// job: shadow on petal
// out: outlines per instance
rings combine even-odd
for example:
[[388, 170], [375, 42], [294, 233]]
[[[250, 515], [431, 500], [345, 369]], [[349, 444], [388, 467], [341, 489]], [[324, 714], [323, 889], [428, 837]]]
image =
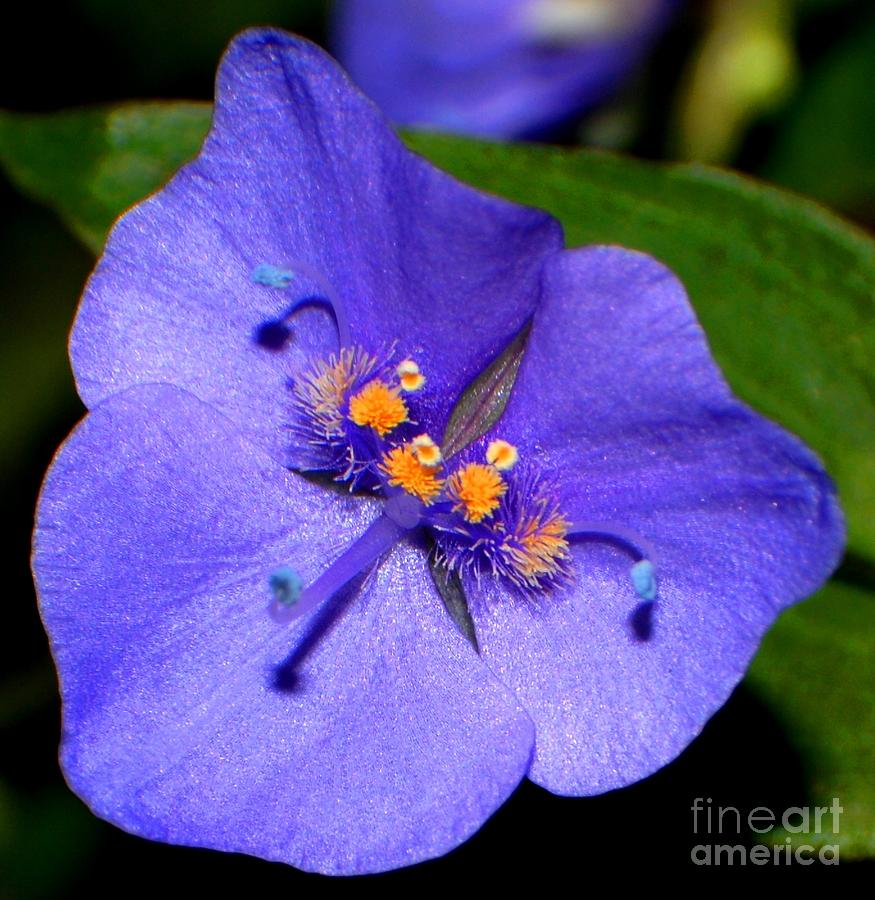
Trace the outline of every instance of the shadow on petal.
[[653, 635], [655, 602], [651, 601], [643, 601], [637, 605], [630, 615], [627, 621], [631, 630], [633, 639], [638, 642], [646, 642], [650, 641]]
[[254, 333], [254, 340], [261, 348], [276, 352], [281, 351], [291, 336], [291, 330], [281, 319], [267, 321], [258, 326]]

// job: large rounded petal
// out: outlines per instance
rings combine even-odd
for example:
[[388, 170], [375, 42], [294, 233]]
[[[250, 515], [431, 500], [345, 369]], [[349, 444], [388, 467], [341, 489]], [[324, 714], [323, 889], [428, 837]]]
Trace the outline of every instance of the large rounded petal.
[[97, 814], [136, 834], [170, 842], [244, 852], [321, 872], [352, 873], [392, 868], [444, 853], [469, 836], [510, 793], [527, 770], [534, 736], [531, 721], [453, 627], [434, 592], [419, 548], [400, 544], [373, 573], [345, 611], [284, 629], [267, 617], [267, 575], [278, 562], [291, 562], [310, 580], [360, 532], [375, 513], [376, 503], [335, 493], [290, 474], [244, 440], [206, 405], [172, 387], [136, 388], [108, 400], [92, 411], [61, 450], [50, 471], [40, 501], [33, 559], [42, 611], [60, 676], [64, 704], [62, 762], [69, 782]]
[[564, 254], [549, 267], [545, 302], [534, 321], [528, 352], [498, 433], [522, 447], [554, 482], [565, 514], [578, 525], [588, 523], [637, 542], [658, 567], [658, 593], [655, 604], [642, 602], [633, 589], [629, 570], [635, 558], [624, 545], [590, 538], [573, 541], [573, 584], [530, 603], [515, 600], [493, 583], [476, 602], [476, 621], [483, 657], [516, 693], [537, 724], [536, 755], [530, 777], [559, 793], [596, 793], [637, 780], [674, 758], [699, 731], [742, 676], [763, 634], [783, 607], [813, 592], [836, 566], [843, 544], [843, 522], [832, 484], [816, 457], [798, 440], [734, 400], [715, 365], [681, 286], [671, 272], [649, 257], [616, 248], [593, 248]]
[[[135, 383], [164, 382], [180, 385], [224, 412], [244, 431], [285, 462], [289, 419], [288, 378], [305, 360], [324, 355], [337, 344], [329, 314], [314, 307], [294, 315], [291, 339], [281, 351], [256, 340], [299, 299], [333, 297], [348, 321], [351, 340], [376, 353], [397, 341], [398, 353], [416, 357], [429, 379], [432, 406], [416, 412], [438, 434], [459, 391], [516, 332], [535, 307], [542, 260], [563, 245], [560, 226], [549, 215], [468, 189], [404, 148], [374, 105], [363, 96], [329, 57], [309, 42], [277, 31], [244, 32], [230, 47], [219, 70], [214, 125], [200, 155], [157, 194], [133, 209], [116, 224], [81, 304], [70, 346], [79, 391], [88, 406]], [[264, 263], [294, 274], [286, 287], [253, 283], [252, 273]]]

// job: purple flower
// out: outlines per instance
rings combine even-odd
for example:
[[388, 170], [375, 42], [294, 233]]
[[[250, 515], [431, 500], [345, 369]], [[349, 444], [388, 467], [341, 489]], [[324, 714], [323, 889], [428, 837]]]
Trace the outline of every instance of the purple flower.
[[[58, 453], [41, 492], [33, 567], [64, 697], [62, 764], [70, 785], [98, 815], [147, 838], [246, 853], [328, 873], [375, 872], [443, 854], [473, 833], [526, 775], [558, 794], [591, 794], [639, 780], [679, 754], [730, 693], [779, 609], [815, 590], [837, 562], [843, 529], [831, 482], [803, 444], [731, 398], [677, 279], [654, 259], [612, 246], [564, 252], [559, 226], [548, 215], [470, 190], [404, 149], [376, 111], [319, 49], [283, 33], [254, 30], [232, 43], [219, 74], [214, 126], [199, 158], [117, 224], [85, 293], [70, 342], [74, 371], [89, 413]], [[455, 401], [483, 368], [528, 328], [528, 343], [509, 402], [498, 424], [468, 445], [456, 422], [444, 438]], [[456, 627], [429, 571], [429, 553], [464, 585], [479, 649]]]
[[679, 4], [679, 0], [420, 0], [347, 0], [336, 5], [335, 38], [337, 56], [365, 92], [398, 124], [501, 138], [540, 136], [599, 105], [621, 85], [655, 42]]

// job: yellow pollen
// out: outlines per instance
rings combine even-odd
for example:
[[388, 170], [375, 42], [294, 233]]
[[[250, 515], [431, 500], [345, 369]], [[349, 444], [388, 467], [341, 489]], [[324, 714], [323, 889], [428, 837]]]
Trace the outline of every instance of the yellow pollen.
[[470, 463], [453, 474], [449, 479], [447, 493], [454, 502], [453, 511], [463, 512], [466, 520], [473, 523], [478, 523], [492, 514], [499, 505], [500, 499], [506, 491], [508, 487], [494, 466], [475, 463]]
[[295, 380], [294, 392], [298, 403], [312, 421], [321, 436], [329, 439], [343, 434], [343, 416], [342, 407], [349, 391], [356, 380], [367, 376], [376, 365], [376, 359], [358, 347], [350, 347], [342, 350], [328, 359], [317, 363]]
[[421, 374], [418, 364], [414, 361], [410, 359], [406, 359], [398, 365], [396, 370], [398, 375], [401, 387], [404, 391], [411, 392], [419, 391], [425, 383], [425, 376]]
[[442, 480], [437, 476], [436, 467], [424, 465], [418, 460], [414, 444], [406, 444], [393, 449], [383, 457], [381, 468], [389, 477], [390, 486], [399, 487], [428, 505], [439, 495], [443, 485]]
[[403, 390], [407, 392], [417, 392], [425, 385], [425, 377], [421, 374], [417, 373], [417, 374], [408, 373], [401, 376], [400, 379], [400, 384]]
[[566, 538], [569, 524], [563, 516], [556, 512], [548, 512], [542, 507], [525, 521], [514, 537], [518, 543], [514, 546], [509, 543], [505, 546], [514, 561], [515, 567], [523, 579], [532, 586], [537, 586], [540, 578], [556, 574], [560, 569], [562, 562], [568, 558], [568, 542]]
[[442, 462], [442, 454], [439, 446], [432, 440], [428, 434], [422, 434], [413, 439], [414, 453], [421, 464], [430, 467], [434, 467], [438, 465]]
[[511, 469], [519, 460], [519, 454], [516, 447], [508, 442], [500, 439], [491, 441], [486, 452], [486, 458], [488, 462], [500, 471], [506, 471]]
[[364, 388], [351, 398], [349, 406], [349, 418], [356, 424], [363, 427], [371, 427], [382, 437], [407, 420], [408, 412], [404, 400], [399, 396], [397, 388], [391, 388], [378, 378], [366, 384]]

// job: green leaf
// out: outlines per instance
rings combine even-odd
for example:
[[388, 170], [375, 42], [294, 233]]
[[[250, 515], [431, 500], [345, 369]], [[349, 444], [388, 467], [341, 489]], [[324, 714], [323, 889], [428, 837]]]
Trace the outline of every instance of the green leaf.
[[[875, 852], [875, 725], [875, 593], [834, 581], [813, 598], [786, 612], [767, 636], [750, 671], [745, 685], [760, 698], [792, 737], [794, 749], [799, 753], [809, 790], [808, 805], [829, 806], [836, 796], [842, 808], [837, 836], [827, 827], [821, 834], [789, 834], [776, 830], [762, 839], [781, 844], [788, 835], [796, 845], [839, 844], [842, 860], [870, 856]], [[766, 762], [780, 767], [781, 759]]]
[[476, 635], [476, 629], [458, 573], [451, 570], [432, 553], [429, 556], [429, 567], [435, 586], [439, 593], [446, 611], [459, 631], [471, 644], [479, 654], [479, 647]]
[[444, 459], [448, 459], [475, 441], [489, 430], [500, 418], [509, 400], [524, 353], [531, 325], [526, 325], [502, 352], [465, 390], [452, 410], [441, 444]]
[[94, 253], [99, 253], [110, 225], [120, 213], [162, 185], [184, 162], [196, 155], [210, 122], [211, 107], [205, 104], [183, 103], [148, 103], [70, 111], [51, 115], [25, 115], [0, 112], [0, 162], [14, 182], [25, 192], [55, 208], [67, 225]]

